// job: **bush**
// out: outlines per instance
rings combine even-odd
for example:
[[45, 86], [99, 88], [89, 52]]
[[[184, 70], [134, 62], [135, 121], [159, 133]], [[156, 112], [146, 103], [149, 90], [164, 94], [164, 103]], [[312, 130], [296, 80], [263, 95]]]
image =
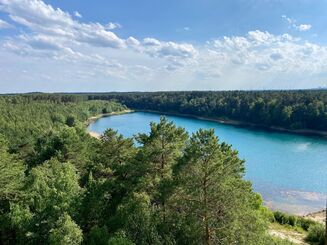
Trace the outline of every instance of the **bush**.
[[323, 225], [319, 224], [314, 224], [316, 225], [311, 225], [309, 228], [307, 238], [306, 236], [306, 241], [310, 243], [311, 244], [320, 245], [324, 245], [325, 239], [325, 228]]
[[72, 116], [68, 116], [66, 120], [66, 126], [67, 124], [70, 128], [71, 127], [75, 126], [75, 118]]
[[286, 214], [279, 211], [276, 211], [275, 213], [274, 211], [274, 215], [275, 221], [283, 225], [288, 225], [295, 226], [296, 224], [296, 217], [291, 215]]
[[270, 242], [268, 239], [267, 244], [268, 245], [293, 245], [295, 244], [287, 240], [279, 238], [274, 237], [270, 239], [272, 240]]
[[318, 223], [314, 221], [303, 217], [293, 216], [295, 215], [289, 215], [279, 211], [275, 211], [274, 214], [275, 221], [283, 225], [289, 225], [295, 227], [300, 227], [305, 230], [308, 231], [310, 227], [310, 226], [315, 225]]
[[315, 221], [301, 217], [299, 217], [297, 221], [297, 225], [301, 227], [305, 230], [308, 231], [310, 226], [315, 225], [316, 223]]
[[109, 238], [109, 234], [108, 230], [106, 226], [100, 227], [96, 225], [92, 227], [89, 233], [89, 238], [87, 242], [87, 244], [92, 245], [107, 245], [108, 243]]
[[109, 245], [135, 245], [132, 241], [127, 238], [124, 232], [120, 231], [121, 232], [117, 232], [113, 237], [109, 239], [108, 244]]

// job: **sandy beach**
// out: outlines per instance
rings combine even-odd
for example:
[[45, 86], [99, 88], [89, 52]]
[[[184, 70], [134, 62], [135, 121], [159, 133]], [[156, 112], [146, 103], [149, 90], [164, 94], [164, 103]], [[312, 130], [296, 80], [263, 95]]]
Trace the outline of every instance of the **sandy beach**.
[[[134, 112], [134, 110], [131, 110], [127, 109], [129, 110], [117, 111], [119, 112], [114, 112], [103, 114], [99, 114], [99, 115], [88, 118], [88, 119], [85, 124], [87, 128], [90, 124], [101, 118], [115, 115], [119, 115], [123, 114], [130, 113]], [[88, 131], [88, 132], [90, 136], [95, 138], [100, 139], [101, 135], [101, 134], [92, 131]]]

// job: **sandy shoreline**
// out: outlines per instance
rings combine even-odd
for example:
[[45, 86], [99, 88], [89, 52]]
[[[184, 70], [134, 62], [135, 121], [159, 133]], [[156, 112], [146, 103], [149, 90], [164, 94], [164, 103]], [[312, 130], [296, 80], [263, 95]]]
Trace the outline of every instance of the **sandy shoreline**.
[[110, 116], [114, 115], [118, 115], [130, 113], [134, 112], [136, 111], [128, 109], [126, 110], [114, 112], [109, 113], [101, 114], [88, 118], [85, 124], [87, 125], [85, 126], [89, 126], [92, 123], [101, 118]]
[[321, 210], [321, 211], [310, 213], [304, 216], [305, 217], [313, 220], [320, 223], [324, 224], [326, 220], [326, 210]]
[[96, 133], [98, 132], [88, 131], [88, 134], [92, 137], [99, 139], [100, 139], [101, 135], [102, 134]]
[[[103, 114], [99, 114], [99, 115], [88, 118], [88, 119], [85, 123], [86, 128], [87, 127], [92, 123], [96, 121], [101, 118], [116, 115], [120, 115], [134, 112], [134, 110], [131, 110], [127, 109], [129, 110], [117, 111], [119, 112], [114, 112]], [[98, 133], [93, 131], [90, 131], [86, 129], [88, 133], [90, 136], [95, 138], [100, 139], [101, 135], [101, 134]]]

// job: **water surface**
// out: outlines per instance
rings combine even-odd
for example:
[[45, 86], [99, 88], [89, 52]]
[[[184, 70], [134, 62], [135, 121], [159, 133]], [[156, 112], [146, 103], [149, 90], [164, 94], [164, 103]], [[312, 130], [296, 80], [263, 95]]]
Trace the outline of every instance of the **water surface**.
[[[252, 181], [255, 190], [262, 195], [266, 204], [272, 208], [299, 214], [320, 210], [324, 207], [327, 190], [327, 140], [316, 137], [311, 137], [292, 134], [253, 129], [228, 125], [221, 123], [191, 118], [167, 115], [167, 118], [179, 126], [183, 127], [190, 133], [194, 132], [200, 128], [213, 128], [221, 141], [231, 144], [233, 148], [239, 150], [239, 157], [246, 160], [246, 173], [245, 178]], [[131, 137], [138, 133], [145, 133], [149, 132], [149, 123], [152, 121], [158, 122], [160, 118], [160, 114], [143, 112], [136, 112], [127, 114], [105, 117], [98, 120], [90, 125], [88, 130], [99, 133], [103, 133], [108, 128], [112, 128], [127, 137]]]

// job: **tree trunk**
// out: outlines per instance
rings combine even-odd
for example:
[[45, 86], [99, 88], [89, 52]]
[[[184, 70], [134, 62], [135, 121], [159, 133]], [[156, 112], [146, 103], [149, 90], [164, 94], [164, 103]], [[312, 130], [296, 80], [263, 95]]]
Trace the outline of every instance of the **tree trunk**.
[[204, 214], [205, 232], [204, 236], [205, 240], [205, 244], [207, 245], [209, 245], [211, 244], [210, 235], [209, 225], [208, 218], [208, 201], [207, 184], [207, 171], [204, 176], [203, 184], [204, 198]]

